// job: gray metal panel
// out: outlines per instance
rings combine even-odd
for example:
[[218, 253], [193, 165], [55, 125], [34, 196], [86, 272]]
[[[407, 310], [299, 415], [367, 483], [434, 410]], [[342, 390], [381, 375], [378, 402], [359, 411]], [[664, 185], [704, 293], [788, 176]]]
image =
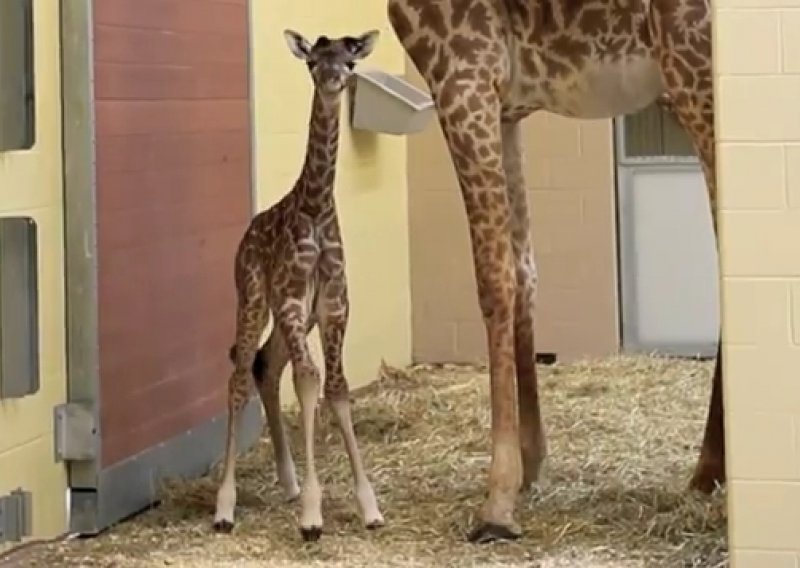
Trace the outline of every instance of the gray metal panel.
[[674, 355], [712, 357], [716, 355], [719, 330], [719, 269], [703, 174], [699, 165], [653, 164], [618, 168], [620, 268], [623, 350], [630, 352], [657, 352]]
[[54, 446], [55, 458], [56, 462], [67, 461], [79, 462], [94, 460], [99, 443], [97, 439], [97, 427], [93, 405], [70, 402], [55, 406], [54, 413]]
[[[153, 505], [160, 498], [160, 484], [167, 478], [190, 478], [205, 475], [213, 463], [222, 457], [227, 427], [227, 414], [223, 414], [195, 428], [182, 433], [139, 454], [100, 472], [97, 490], [74, 491], [71, 500], [70, 523], [71, 532], [87, 535], [95, 534], [124, 519]], [[237, 448], [246, 449], [259, 439], [263, 425], [260, 398], [254, 397], [244, 409], [238, 435]], [[209, 520], [214, 512], [209, 511]]]
[[34, 125], [35, 115], [34, 94], [32, 0], [1, 0], [0, 5], [0, 151], [28, 149], [34, 144]]
[[28, 491], [17, 489], [9, 494], [0, 497], [0, 543], [17, 542], [32, 534], [32, 494]]
[[91, 0], [61, 0], [61, 26], [63, 131], [66, 299], [68, 401], [83, 403], [94, 409], [94, 423], [98, 430], [95, 437], [95, 460], [69, 462], [70, 488], [94, 488], [97, 484], [97, 464], [100, 458], [99, 405], [99, 361], [97, 287], [96, 197], [95, 190], [95, 127], [93, 88], [93, 29]]
[[37, 267], [37, 234], [35, 222], [29, 217], [0, 217], [0, 398], [19, 398], [36, 393], [39, 389], [38, 298]]

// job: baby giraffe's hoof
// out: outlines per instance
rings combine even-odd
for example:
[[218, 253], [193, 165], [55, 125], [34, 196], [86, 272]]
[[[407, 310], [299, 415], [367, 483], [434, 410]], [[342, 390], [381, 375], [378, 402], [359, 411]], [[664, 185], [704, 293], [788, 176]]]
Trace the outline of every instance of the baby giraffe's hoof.
[[492, 523], [482, 523], [473, 529], [469, 534], [467, 539], [470, 543], [479, 544], [486, 544], [501, 541], [513, 541], [519, 539], [521, 535], [521, 530], [515, 525], [508, 526]]
[[217, 521], [213, 524], [213, 528], [215, 532], [222, 534], [230, 534], [234, 527], [234, 523], [223, 519], [224, 520]]
[[319, 540], [321, 536], [322, 532], [322, 528], [318, 526], [312, 526], [310, 527], [301, 527], [300, 532], [302, 537], [305, 542], [314, 542]]
[[378, 517], [367, 521], [365, 524], [366, 529], [370, 531], [374, 531], [381, 528], [385, 526], [385, 522], [382, 517]]

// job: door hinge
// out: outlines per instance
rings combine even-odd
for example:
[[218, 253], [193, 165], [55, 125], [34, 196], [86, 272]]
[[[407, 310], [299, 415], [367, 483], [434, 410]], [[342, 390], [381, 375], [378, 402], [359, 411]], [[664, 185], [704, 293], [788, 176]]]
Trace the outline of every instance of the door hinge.
[[32, 534], [32, 494], [19, 488], [8, 494], [0, 497], [0, 543], [18, 542]]
[[71, 402], [55, 406], [54, 411], [55, 461], [92, 461], [96, 456], [97, 429], [91, 405], [78, 402]]

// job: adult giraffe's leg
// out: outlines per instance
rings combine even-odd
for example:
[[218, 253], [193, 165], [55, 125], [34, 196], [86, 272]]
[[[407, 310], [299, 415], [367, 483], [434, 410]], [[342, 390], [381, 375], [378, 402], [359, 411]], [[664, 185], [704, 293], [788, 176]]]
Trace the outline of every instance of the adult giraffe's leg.
[[712, 390], [705, 430], [700, 456], [690, 483], [690, 487], [705, 493], [711, 493], [718, 484], [722, 485], [726, 482], [725, 459], [724, 406], [722, 395], [722, 369], [723, 363], [721, 343], [718, 348], [712, 386]]
[[259, 339], [267, 323], [267, 301], [263, 294], [261, 279], [254, 275], [249, 278], [239, 296], [237, 311], [236, 343], [230, 352], [233, 356], [235, 368], [229, 380], [227, 432], [222, 481], [218, 489], [214, 525], [215, 532], [230, 533], [234, 525], [234, 511], [236, 503], [235, 467], [237, 458], [236, 437], [242, 411], [249, 395], [252, 384], [250, 378]]
[[[675, 16], [674, 3], [663, 0], [654, 0], [651, 5], [652, 23], [652, 32], [656, 45], [662, 46], [660, 52], [660, 64], [671, 106], [679, 121], [693, 140], [694, 146], [702, 164], [707, 187], [714, 231], [718, 251], [717, 209], [715, 164], [713, 91], [711, 59], [711, 14], [698, 12], [699, 18], [690, 26]], [[710, 493], [717, 485], [725, 483], [725, 450], [724, 409], [722, 393], [723, 368], [722, 351], [720, 343], [712, 383], [712, 389], [702, 446], [690, 486], [703, 492]]]
[[521, 449], [523, 468], [523, 486], [527, 487], [538, 479], [541, 466], [546, 456], [546, 441], [541, 418], [535, 361], [534, 322], [534, 304], [538, 280], [535, 262], [523, 165], [523, 147], [521, 139], [521, 123], [517, 121], [502, 124], [503, 160], [511, 211], [511, 230], [516, 276], [516, 290], [514, 334]]
[[469, 541], [486, 542], [520, 537], [521, 531], [514, 519], [515, 501], [522, 483], [521, 453], [519, 436], [514, 346], [514, 311], [516, 291], [516, 281], [510, 231], [510, 211], [502, 160], [502, 143], [499, 99], [491, 83], [480, 81], [475, 73], [466, 72], [461, 83], [455, 79], [445, 81], [434, 93], [440, 121], [462, 192], [468, 219], [479, 301], [487, 332], [491, 390], [491, 422], [492, 454], [489, 475], [489, 495], [480, 512], [480, 523], [470, 532]]
[[[489, 495], [480, 512], [479, 522], [470, 533], [469, 540], [479, 542], [520, 537], [521, 531], [514, 519], [515, 501], [522, 483], [522, 465], [519, 432], [514, 344], [514, 315], [516, 281], [510, 231], [510, 210], [502, 161], [501, 106], [498, 90], [509, 78], [507, 46], [503, 43], [504, 28], [494, 1], [474, 0], [468, 4], [479, 17], [461, 19], [457, 31], [448, 29], [446, 19], [455, 16], [445, 3], [428, 3], [430, 9], [422, 10], [405, 2], [388, 0], [388, 15], [392, 27], [432, 94], [440, 123], [458, 179], [467, 213], [479, 300], [487, 334], [490, 376], [492, 457], [489, 472]], [[470, 37], [469, 48], [462, 55], [454, 45]]]
[[349, 395], [349, 387], [343, 370], [343, 343], [349, 315], [349, 304], [347, 294], [347, 288], [342, 265], [336, 265], [334, 274], [328, 276], [321, 286], [317, 310], [325, 367], [324, 396], [336, 418], [350, 463], [354, 479], [354, 491], [362, 519], [367, 529], [375, 529], [384, 526], [384, 519], [380, 511], [372, 485], [368, 479], [358, 445], [353, 425]]

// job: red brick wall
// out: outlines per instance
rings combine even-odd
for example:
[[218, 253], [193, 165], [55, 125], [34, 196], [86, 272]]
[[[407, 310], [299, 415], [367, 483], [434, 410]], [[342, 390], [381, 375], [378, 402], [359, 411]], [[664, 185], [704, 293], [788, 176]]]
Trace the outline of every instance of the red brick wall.
[[251, 199], [247, 43], [247, 0], [94, 0], [98, 246], [102, 461], [105, 468], [223, 412], [228, 374], [227, 351], [233, 337], [235, 299], [231, 267], [236, 244], [250, 216]]

